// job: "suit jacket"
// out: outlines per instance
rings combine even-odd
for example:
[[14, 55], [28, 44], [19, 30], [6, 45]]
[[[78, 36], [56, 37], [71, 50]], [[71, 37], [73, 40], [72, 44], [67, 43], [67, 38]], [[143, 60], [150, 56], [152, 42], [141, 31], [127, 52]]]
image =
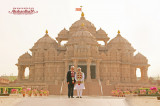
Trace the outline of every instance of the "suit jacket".
[[[69, 82], [69, 84], [72, 84], [71, 71], [68, 71], [67, 74], [67, 82]], [[74, 76], [74, 78], [74, 85], [76, 81], [75, 78]], [[75, 73], [74, 71], [74, 75], [75, 77]]]

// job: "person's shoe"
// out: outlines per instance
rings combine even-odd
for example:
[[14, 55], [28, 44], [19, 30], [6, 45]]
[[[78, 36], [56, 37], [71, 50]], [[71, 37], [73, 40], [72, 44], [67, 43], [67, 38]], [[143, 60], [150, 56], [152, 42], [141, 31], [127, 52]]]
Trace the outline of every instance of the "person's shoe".
[[70, 98], [75, 98], [73, 96]]
[[69, 95], [68, 98], [70, 98]]
[[80, 98], [82, 98], [81, 95]]
[[79, 96], [75, 97], [78, 98], [79, 98]]

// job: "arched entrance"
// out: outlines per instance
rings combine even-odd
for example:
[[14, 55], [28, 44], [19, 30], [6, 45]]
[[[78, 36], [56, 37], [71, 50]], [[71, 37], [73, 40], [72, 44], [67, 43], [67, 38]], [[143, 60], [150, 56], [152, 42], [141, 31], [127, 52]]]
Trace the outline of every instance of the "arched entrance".
[[29, 67], [26, 67], [25, 70], [24, 75], [25, 79], [29, 79]]
[[137, 81], [141, 80], [141, 72], [140, 68], [136, 68], [136, 75]]

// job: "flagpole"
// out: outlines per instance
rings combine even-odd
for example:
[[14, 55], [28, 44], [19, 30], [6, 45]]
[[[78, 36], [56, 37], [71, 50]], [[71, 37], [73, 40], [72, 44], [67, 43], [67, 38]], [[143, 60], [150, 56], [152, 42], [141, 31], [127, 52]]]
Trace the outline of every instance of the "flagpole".
[[81, 8], [81, 13], [82, 11], [82, 7], [84, 6], [80, 6]]

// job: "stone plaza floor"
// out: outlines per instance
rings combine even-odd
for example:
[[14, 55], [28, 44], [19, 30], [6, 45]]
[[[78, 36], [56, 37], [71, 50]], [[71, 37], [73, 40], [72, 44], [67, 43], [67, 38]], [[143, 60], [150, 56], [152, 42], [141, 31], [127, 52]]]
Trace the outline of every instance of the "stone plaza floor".
[[21, 97], [0, 97], [0, 106], [160, 106], [160, 101], [157, 100], [156, 97], [140, 97], [136, 96], [120, 97], [102, 96], [85, 96], [82, 98], [67, 98], [67, 96], [51, 96], [53, 95], [46, 97], [24, 97], [24, 99], [21, 95]]

